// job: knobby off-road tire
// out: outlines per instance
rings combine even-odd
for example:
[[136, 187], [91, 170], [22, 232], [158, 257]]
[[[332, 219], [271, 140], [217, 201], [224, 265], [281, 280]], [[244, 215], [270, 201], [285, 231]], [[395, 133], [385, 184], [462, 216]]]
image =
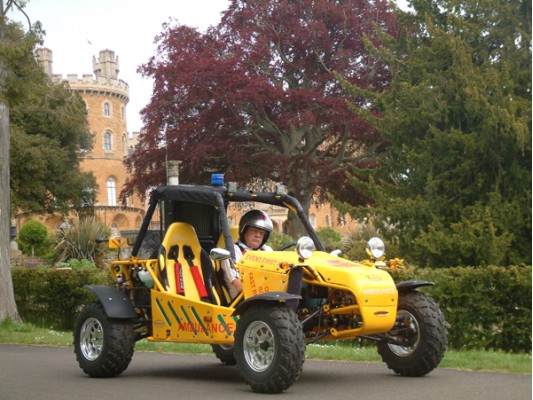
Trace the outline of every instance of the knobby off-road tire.
[[[399, 375], [416, 377], [425, 375], [437, 367], [443, 357], [447, 347], [447, 331], [444, 317], [438, 306], [431, 298], [424, 294], [416, 291], [412, 291], [405, 293], [400, 293], [398, 308], [398, 316], [396, 325], [388, 334], [394, 338], [404, 341], [406, 345], [399, 345], [383, 342], [378, 342], [378, 351], [386, 365]], [[402, 320], [399, 327], [398, 319]]]
[[286, 306], [278, 303], [272, 304], [259, 304], [252, 306], [243, 313], [237, 325], [235, 336], [235, 355], [238, 367], [241, 373], [254, 392], [267, 393], [279, 393], [290, 387], [300, 376], [305, 358], [305, 345], [303, 332], [296, 314]]
[[74, 334], [74, 351], [80, 367], [85, 373], [92, 377], [103, 378], [117, 376], [127, 368], [132, 358], [135, 342], [132, 322], [128, 320], [114, 319], [108, 318], [102, 305], [98, 302], [92, 302], [84, 307], [76, 320]]
[[212, 349], [218, 359], [223, 363], [227, 365], [235, 365], [236, 361], [234, 349], [234, 345], [211, 345]]

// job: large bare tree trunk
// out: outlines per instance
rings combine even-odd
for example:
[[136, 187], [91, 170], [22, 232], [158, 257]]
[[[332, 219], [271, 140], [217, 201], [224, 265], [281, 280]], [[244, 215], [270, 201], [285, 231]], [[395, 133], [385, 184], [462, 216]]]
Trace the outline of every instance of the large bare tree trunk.
[[[0, 322], [8, 319], [19, 322], [21, 320], [16, 306], [10, 264], [10, 201], [9, 166], [10, 162], [9, 155], [10, 142], [9, 127], [9, 108], [5, 99], [6, 83], [6, 68], [4, 60], [0, 59]], [[5, 13], [3, 1], [0, 1], [0, 40], [4, 41], [4, 33]]]
[[[15, 301], [10, 265], [10, 234], [10, 208], [9, 165], [9, 109], [7, 105], [0, 101], [0, 321], [8, 319], [15, 321], [20, 321], [20, 318]], [[3, 66], [0, 62], [0, 76], [3, 72]]]

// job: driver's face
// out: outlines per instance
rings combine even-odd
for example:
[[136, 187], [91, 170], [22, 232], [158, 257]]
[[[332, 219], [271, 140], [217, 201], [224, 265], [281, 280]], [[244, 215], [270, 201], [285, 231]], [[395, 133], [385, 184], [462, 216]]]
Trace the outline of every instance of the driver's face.
[[259, 248], [261, 245], [265, 236], [266, 232], [262, 229], [254, 227], [248, 227], [245, 232], [244, 234], [245, 244], [249, 247], [255, 250]]

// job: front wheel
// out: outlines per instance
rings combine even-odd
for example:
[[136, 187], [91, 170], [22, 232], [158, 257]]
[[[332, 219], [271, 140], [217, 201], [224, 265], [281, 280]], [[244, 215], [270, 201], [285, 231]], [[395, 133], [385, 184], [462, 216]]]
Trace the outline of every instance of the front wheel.
[[447, 331], [444, 317], [438, 306], [429, 296], [417, 291], [412, 291], [405, 293], [400, 293], [396, 322], [394, 326], [387, 335], [391, 340], [378, 342], [378, 352], [388, 367], [398, 374], [404, 376], [424, 376], [438, 366], [444, 355], [447, 345]]
[[298, 378], [301, 372], [305, 358], [305, 345], [303, 332], [295, 312], [283, 305], [273, 304], [258, 304], [245, 311], [238, 322], [235, 337], [235, 355], [238, 367], [241, 373], [254, 392], [269, 393], [278, 393], [290, 387]]
[[135, 343], [133, 326], [130, 320], [110, 319], [99, 302], [92, 302], [83, 308], [76, 321], [74, 332], [74, 349], [80, 368], [91, 377], [112, 377], [120, 374], [127, 368], [132, 358]]

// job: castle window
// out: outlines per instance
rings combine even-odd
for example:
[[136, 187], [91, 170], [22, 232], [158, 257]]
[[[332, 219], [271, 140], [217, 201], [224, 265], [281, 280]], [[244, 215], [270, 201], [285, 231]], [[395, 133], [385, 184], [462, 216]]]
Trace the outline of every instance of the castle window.
[[126, 114], [125, 107], [122, 107], [121, 110], [122, 120], [125, 121], [126, 119]]
[[122, 153], [123, 155], [127, 155], [127, 141], [126, 134], [123, 134], [122, 137]]
[[309, 217], [309, 221], [313, 228], [316, 227], [316, 216], [313, 214], [312, 213]]
[[106, 101], [103, 105], [103, 112], [105, 117], [110, 117], [111, 115], [110, 104], [107, 102]]
[[345, 214], [340, 214], [339, 217], [339, 222], [340, 226], [346, 226], [347, 224], [347, 219]]
[[103, 140], [103, 149], [106, 151], [112, 151], [112, 136], [111, 132], [107, 131], [104, 133]]
[[107, 180], [107, 184], [108, 204], [110, 206], [115, 206], [117, 205], [116, 196], [116, 181], [114, 177], [109, 177]]

